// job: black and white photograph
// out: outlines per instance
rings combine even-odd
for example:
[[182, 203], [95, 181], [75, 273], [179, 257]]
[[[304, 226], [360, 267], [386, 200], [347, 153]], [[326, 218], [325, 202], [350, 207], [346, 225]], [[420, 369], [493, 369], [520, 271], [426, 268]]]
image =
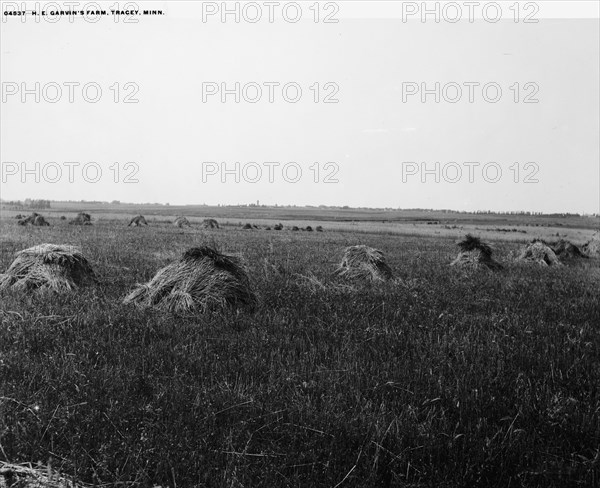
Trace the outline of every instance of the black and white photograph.
[[0, 488], [587, 488], [600, 487], [600, 3], [596, 0], [405, 1], [397, 0], [202, 1], [198, 0], [0, 1]]

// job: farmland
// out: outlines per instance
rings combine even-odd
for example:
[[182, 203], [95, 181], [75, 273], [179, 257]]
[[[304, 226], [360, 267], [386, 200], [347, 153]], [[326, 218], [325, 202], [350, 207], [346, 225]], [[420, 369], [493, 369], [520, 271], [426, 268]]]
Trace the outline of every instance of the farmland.
[[[187, 209], [119, 206], [88, 208], [66, 206], [46, 213], [51, 227], [17, 227], [12, 210], [2, 214], [0, 273], [8, 268], [16, 251], [45, 242], [78, 245], [95, 269], [100, 283], [67, 295], [3, 292], [0, 296], [0, 459], [16, 463], [39, 462], [88, 483], [134, 486], [318, 487], [351, 486], [474, 486], [549, 487], [594, 486], [600, 482], [600, 264], [598, 259], [583, 259], [555, 269], [515, 263], [519, 246], [535, 237], [568, 238], [582, 245], [598, 227], [598, 218], [381, 213], [284, 209]], [[122, 298], [138, 283], [144, 283], [188, 248], [203, 245], [244, 256], [260, 303], [254, 311], [229, 310], [177, 315], [122, 305]], [[380, 284], [346, 284], [332, 274], [346, 245], [365, 244], [382, 250], [397, 280]], [[505, 270], [499, 272], [459, 270], [448, 266], [457, 254], [456, 240], [468, 231], [487, 239]], [[239, 224], [249, 222], [262, 226], [279, 221], [288, 226], [323, 225], [325, 232], [242, 230]], [[72, 226], [57, 217], [87, 210], [94, 218], [92, 226]], [[222, 229], [203, 230], [197, 225], [205, 216], [218, 218]], [[126, 228], [130, 216], [143, 212], [149, 227]], [[181, 229], [170, 224], [175, 214], [187, 216], [193, 227]]]

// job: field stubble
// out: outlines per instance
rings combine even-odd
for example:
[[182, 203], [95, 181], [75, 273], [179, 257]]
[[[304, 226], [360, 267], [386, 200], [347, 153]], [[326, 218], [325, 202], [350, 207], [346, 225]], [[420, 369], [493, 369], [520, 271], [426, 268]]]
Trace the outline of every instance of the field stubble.
[[[101, 284], [69, 295], [4, 293], [1, 298], [0, 357], [0, 455], [12, 462], [39, 461], [91, 483], [130, 483], [135, 486], [329, 486], [463, 486], [592, 486], [600, 481], [600, 390], [600, 308], [598, 260], [554, 269], [508, 263], [503, 272], [464, 272], [447, 266], [458, 252], [452, 239], [332, 232], [326, 234], [229, 230], [180, 230], [168, 224], [126, 229], [121, 222], [103, 221], [87, 227], [60, 225], [42, 228], [19, 228], [3, 224], [1, 270], [8, 268], [14, 252], [44, 242], [78, 245], [95, 269]], [[204, 244], [245, 255], [260, 303], [255, 313], [228, 311], [200, 316], [173, 315], [122, 305], [121, 300], [136, 283], [145, 282], [189, 247]], [[364, 244], [383, 250], [397, 280], [385, 284], [343, 286], [333, 273], [345, 246]], [[494, 257], [504, 262], [519, 247], [514, 242], [493, 242]]]

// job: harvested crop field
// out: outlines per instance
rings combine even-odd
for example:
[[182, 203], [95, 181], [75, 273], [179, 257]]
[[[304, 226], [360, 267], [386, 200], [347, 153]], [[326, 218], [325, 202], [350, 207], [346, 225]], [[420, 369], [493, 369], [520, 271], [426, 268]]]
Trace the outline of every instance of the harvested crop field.
[[[598, 443], [600, 436], [600, 327], [600, 260], [594, 257], [562, 266], [527, 266], [515, 259], [526, 241], [484, 240], [493, 247], [493, 258], [504, 266], [499, 274], [473, 268], [467, 273], [449, 264], [457, 255], [456, 238], [338, 230], [323, 232], [248, 232], [237, 226], [225, 226], [217, 233], [194, 227], [183, 233], [168, 220], [130, 232], [122, 231], [129, 218], [95, 218], [93, 227], [55, 225], [34, 230], [3, 219], [1, 274], [9, 268], [17, 252], [46, 242], [77, 246], [95, 272], [98, 283], [51, 296], [8, 287], [0, 294], [1, 456], [15, 464], [38, 462], [82, 483], [133, 486], [300, 486], [304, 487], [383, 486], [569, 487], [599, 484]], [[186, 250], [204, 246], [243, 258], [257, 304], [252, 308], [225, 307], [174, 314], [167, 308], [141, 308], [121, 303], [137, 284], [150, 282], [158, 270], [177, 262]], [[349, 284], [335, 272], [344, 249], [360, 244], [382, 251], [394, 279]]]

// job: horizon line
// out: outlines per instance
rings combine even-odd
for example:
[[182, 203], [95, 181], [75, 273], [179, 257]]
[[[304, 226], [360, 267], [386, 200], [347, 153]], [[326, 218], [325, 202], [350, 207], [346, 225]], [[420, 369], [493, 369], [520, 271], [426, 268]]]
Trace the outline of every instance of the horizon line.
[[89, 204], [136, 206], [184, 207], [226, 207], [249, 208], [314, 208], [342, 210], [407, 211], [441, 212], [450, 213], [480, 213], [503, 214], [509, 215], [514, 214], [537, 216], [567, 215], [589, 217], [600, 217], [600, 210], [594, 212], [556, 211], [552, 212], [525, 210], [497, 210], [483, 209], [461, 210], [446, 208], [423, 208], [415, 207], [411, 208], [391, 207], [355, 207], [347, 205], [326, 205], [322, 204], [314, 205], [282, 204], [262, 204], [256, 203], [218, 204], [194, 203], [196, 204], [175, 204], [155, 202], [145, 202], [141, 203], [117, 201], [79, 200], [61, 200], [39, 199], [27, 198], [23, 200], [7, 200], [0, 198], [0, 205], [15, 204], [18, 202], [23, 207], [25, 201], [42, 201], [50, 203]]

